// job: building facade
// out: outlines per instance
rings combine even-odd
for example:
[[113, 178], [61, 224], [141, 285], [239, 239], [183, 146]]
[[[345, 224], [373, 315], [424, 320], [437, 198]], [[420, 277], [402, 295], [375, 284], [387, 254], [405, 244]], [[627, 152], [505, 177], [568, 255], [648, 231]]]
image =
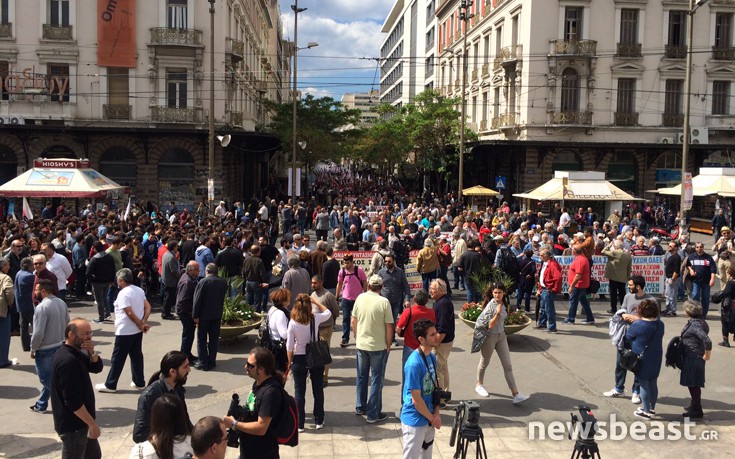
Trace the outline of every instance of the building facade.
[[364, 128], [368, 127], [379, 119], [379, 115], [376, 110], [377, 107], [380, 102], [380, 95], [378, 90], [371, 90], [366, 93], [347, 93], [342, 96], [341, 103], [348, 109], [356, 109], [361, 111], [359, 127]]
[[[174, 200], [178, 207], [192, 207], [207, 196], [208, 153], [208, 119], [213, 115], [217, 135], [232, 134], [232, 143], [225, 149], [218, 145], [215, 150], [215, 199], [242, 199], [267, 186], [275, 172], [273, 158], [279, 141], [254, 129], [268, 121], [262, 101], [288, 99], [288, 49], [282, 38], [277, 0], [217, 0], [214, 4], [214, 30], [210, 26], [210, 2], [204, 0], [90, 1], [68, 0], [0, 0], [0, 72], [3, 81], [0, 115], [0, 183], [31, 166], [37, 157], [57, 158], [62, 157], [89, 158], [96, 169], [120, 183], [131, 187], [137, 200], [165, 205]], [[214, 78], [214, 113], [209, 114], [209, 82]], [[214, 52], [215, 70], [210, 69], [210, 53]], [[209, 44], [214, 33], [214, 50]]]

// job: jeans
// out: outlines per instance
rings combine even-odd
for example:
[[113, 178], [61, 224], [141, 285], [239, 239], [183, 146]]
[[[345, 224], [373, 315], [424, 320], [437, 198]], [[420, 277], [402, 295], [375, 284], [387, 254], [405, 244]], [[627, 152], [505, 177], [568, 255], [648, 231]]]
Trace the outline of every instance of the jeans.
[[570, 297], [570, 306], [567, 320], [573, 323], [575, 321], [578, 304], [581, 303], [586, 315], [586, 319], [589, 323], [595, 320], [591, 310], [589, 302], [586, 296], [586, 288], [573, 288]]
[[529, 285], [523, 287], [520, 285], [518, 286], [517, 295], [518, 296], [517, 301], [517, 309], [521, 311], [521, 306], [524, 299], [525, 299], [525, 311], [530, 313], [530, 302], [533, 289], [533, 285], [532, 282], [529, 282]]
[[[107, 305], [111, 314], [113, 314], [115, 309], [114, 303], [120, 290], [114, 281], [109, 287], [107, 294]], [[175, 291], [174, 293], [174, 303], [175, 301]]]
[[342, 329], [343, 327], [342, 343], [348, 343], [350, 334], [351, 324], [351, 316], [355, 301], [342, 298], [341, 302], [342, 312]]
[[67, 290], [65, 289], [61, 289], [57, 292], [59, 293], [55, 296], [63, 301], [66, 301]]
[[657, 401], [658, 395], [657, 377], [647, 379], [639, 378], [641, 403], [643, 411], [650, 412], [655, 409]]
[[460, 285], [464, 286], [464, 274], [463, 272], [459, 270], [460, 269], [456, 266], [452, 268], [453, 272], [454, 282], [454, 290], [459, 289]]
[[40, 349], [35, 352], [35, 366], [37, 374], [42, 385], [41, 395], [35, 404], [38, 409], [44, 411], [48, 408], [49, 398], [51, 394], [51, 388], [53, 369], [53, 359], [55, 352], [59, 349], [60, 345], [49, 349]]
[[541, 300], [539, 317], [538, 322], [538, 326], [545, 326], [550, 330], [556, 330], [556, 323], [555, 298], [555, 294], [551, 292], [547, 289], [543, 287], [541, 294]]
[[262, 288], [259, 282], [255, 281], [246, 281], [245, 287], [246, 295], [246, 300], [248, 304], [253, 306], [258, 312], [263, 312], [259, 307], [261, 303], [262, 299]]
[[108, 389], [117, 389], [118, 381], [123, 369], [128, 356], [130, 357], [132, 375], [132, 379], [136, 386], [141, 387], [145, 387], [144, 367], [144, 359], [142, 351], [142, 344], [143, 332], [130, 335], [116, 335], [113, 351], [111, 358], [111, 366], [105, 384]]
[[[269, 287], [264, 287], [266, 288], [261, 288], [261, 293], [262, 291], [261, 297], [260, 308], [260, 312], [267, 312], [268, 308], [269, 292]], [[267, 283], [269, 283], [271, 278], [271, 274], [266, 270], [265, 278]]]
[[97, 439], [91, 439], [87, 438], [88, 428], [86, 427], [77, 431], [64, 433], [59, 434], [62, 444], [61, 455], [62, 459], [98, 459], [102, 457], [99, 443]]
[[705, 281], [704, 283], [692, 282], [692, 299], [700, 302], [702, 306], [703, 312], [702, 319], [706, 320], [709, 308], [710, 298], [710, 287], [709, 283]]
[[[387, 350], [373, 351], [365, 351], [357, 349], [357, 356], [356, 411], [361, 412], [366, 412], [368, 420], [374, 420], [378, 418], [382, 410], [382, 393], [383, 383], [388, 356]], [[370, 377], [370, 394], [368, 400], [368, 377]]]
[[5, 317], [0, 318], [0, 366], [4, 366], [9, 364], [9, 351], [11, 339], [11, 323], [12, 319], [9, 310], [8, 313]]
[[99, 320], [103, 320], [107, 315], [112, 313], [112, 309], [108, 303], [108, 296], [110, 283], [106, 282], [93, 282], [92, 285], [93, 295], [97, 305]]
[[201, 365], [208, 370], [213, 368], [216, 364], [216, 360], [218, 349], [218, 342], [220, 334], [221, 319], [213, 319], [211, 320], [200, 320], [197, 331], [197, 340], [198, 358]]
[[324, 399], [323, 376], [324, 367], [320, 367], [309, 369], [306, 368], [306, 355], [294, 355], [292, 362], [292, 371], [294, 382], [294, 399], [296, 400], [299, 411], [299, 428], [303, 429], [305, 422], [305, 398], [307, 373], [311, 381], [312, 393], [314, 400], [314, 420], [315, 424], [324, 424]]
[[30, 345], [31, 335], [30, 330], [32, 326], [34, 313], [33, 311], [25, 313], [20, 313], [20, 334], [23, 352], [30, 352]]
[[193, 345], [196, 328], [196, 324], [194, 322], [190, 313], [182, 312], [179, 316], [182, 326], [181, 344], [180, 351], [188, 357], [191, 362], [193, 356], [191, 352]]
[[669, 280], [671, 279], [665, 279], [665, 290], [664, 294], [665, 298], [665, 310], [672, 313], [676, 313], [678, 296], [678, 291], [681, 278], [677, 277], [670, 285]]
[[478, 292], [466, 275], [464, 279], [465, 289], [466, 287], [467, 302], [480, 302], [482, 297], [480, 292]]
[[[615, 390], [620, 393], [623, 393], [624, 391], [625, 382], [628, 371], [620, 365], [620, 360], [623, 350], [618, 349], [616, 353], [615, 380]], [[634, 380], [632, 388], [632, 393], [640, 393], [640, 387], [639, 378], [636, 376], [634, 376]]]
[[429, 291], [430, 282], [437, 278], [437, 271], [431, 271], [433, 272], [425, 273], [421, 273], [422, 281], [422, 285], [424, 290]]
[[610, 300], [610, 310], [617, 310], [620, 304], [621, 306], [626, 293], [626, 283], [612, 280], [609, 280]]

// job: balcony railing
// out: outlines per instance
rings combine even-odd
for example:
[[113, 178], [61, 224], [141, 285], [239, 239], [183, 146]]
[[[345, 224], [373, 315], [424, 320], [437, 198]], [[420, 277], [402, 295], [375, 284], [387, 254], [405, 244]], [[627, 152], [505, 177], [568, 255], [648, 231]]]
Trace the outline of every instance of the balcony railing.
[[459, 90], [461, 85], [460, 79], [456, 79], [455, 82], [455, 90]]
[[161, 122], [186, 123], [203, 123], [203, 110], [200, 108], [184, 108], [161, 106], [151, 106], [151, 117], [153, 121]]
[[715, 60], [735, 60], [735, 48], [731, 47], [713, 46], [712, 49], [712, 58]]
[[130, 120], [132, 112], [132, 105], [105, 104], [103, 106], [103, 115], [105, 119], [112, 120]]
[[231, 54], [233, 62], [238, 62], [244, 59], [244, 42], [239, 40], [227, 37], [226, 40], [226, 54]]
[[506, 114], [502, 114], [497, 117], [493, 117], [491, 123], [493, 129], [501, 129], [507, 127], [513, 127], [518, 125], [520, 120], [520, 113], [508, 113]]
[[494, 60], [494, 70], [498, 70], [504, 62], [508, 62], [515, 61], [522, 57], [522, 45], [520, 44], [510, 46], [501, 48], [498, 55]]
[[596, 46], [597, 42], [594, 40], [569, 40], [561, 39], [559, 40], [553, 40], [553, 50], [554, 54], [559, 55], [590, 56], [596, 56]]
[[72, 26], [62, 26], [47, 24], [43, 24], [43, 38], [48, 40], [69, 41], [73, 40]]
[[552, 112], [552, 124], [559, 125], [592, 125], [592, 112]]
[[638, 125], [639, 113], [622, 113], [616, 112], [614, 116], [615, 116], [615, 126], [634, 126]]
[[1, 24], [0, 25], [0, 38], [12, 38], [12, 23], [3, 23]]
[[153, 45], [172, 46], [201, 46], [202, 42], [202, 31], [193, 29], [158, 28], [151, 28], [151, 42]]
[[227, 120], [228, 124], [235, 126], [242, 126], [243, 124], [243, 114], [240, 112], [228, 111], [227, 114]]
[[486, 131], [487, 129], [487, 120], [484, 119], [480, 121], [480, 131]]
[[489, 76], [489, 64], [484, 64], [482, 67], [482, 76], [483, 78]]
[[662, 116], [662, 122], [663, 126], [668, 127], [682, 127], [684, 122], [684, 114], [668, 114], [664, 113]]
[[478, 78], [478, 73], [479, 75], [478, 69], [474, 69], [471, 74], [471, 81], [476, 81]]
[[669, 59], [683, 59], [686, 57], [687, 49], [687, 45], [680, 45], [667, 44], [665, 47], [665, 57]]
[[637, 58], [642, 57], [642, 45], [639, 43], [617, 43], [617, 57], [633, 58]]

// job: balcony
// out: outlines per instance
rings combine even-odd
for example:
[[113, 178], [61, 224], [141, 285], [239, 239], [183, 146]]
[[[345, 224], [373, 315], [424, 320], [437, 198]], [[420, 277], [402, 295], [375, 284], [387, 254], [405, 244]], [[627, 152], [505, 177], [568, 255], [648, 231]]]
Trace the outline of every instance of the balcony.
[[489, 76], [489, 64], [484, 64], [482, 67], [482, 77], [484, 78]]
[[226, 40], [226, 55], [229, 55], [233, 63], [239, 62], [244, 59], [244, 42], [239, 40], [227, 37]]
[[638, 58], [642, 57], [642, 45], [639, 43], [617, 43], [617, 50], [616, 57], [629, 58]]
[[567, 111], [563, 112], [552, 112], [552, 124], [557, 125], [592, 125], [592, 112], [577, 112], [579, 111], [572, 112]]
[[159, 46], [171, 46], [202, 47], [202, 31], [193, 29], [158, 28], [151, 28], [151, 44]]
[[469, 80], [473, 82], [476, 81], [478, 78], [478, 73], [479, 75], [478, 69], [474, 69], [471, 74], [471, 80]]
[[104, 119], [111, 120], [130, 120], [132, 112], [132, 105], [104, 104], [103, 107], [103, 115]]
[[502, 129], [511, 127], [515, 127], [519, 124], [520, 120], [520, 113], [509, 113], [507, 114], [503, 114], [497, 117], [493, 117], [491, 123], [493, 129]]
[[0, 38], [12, 38], [12, 29], [13, 31], [12, 23], [3, 23], [1, 24], [0, 25]]
[[713, 46], [712, 49], [712, 59], [717, 60], [726, 60], [728, 61], [735, 60], [735, 48], [731, 47]]
[[184, 108], [161, 106], [151, 106], [151, 117], [154, 122], [174, 123], [203, 123], [203, 110], [200, 108]]
[[486, 131], [487, 129], [487, 120], [484, 119], [480, 121], [480, 131]]
[[568, 55], [575, 56], [592, 57], [596, 55], [596, 46], [597, 42], [594, 40], [569, 40], [561, 39], [552, 41], [553, 47], [553, 54], [558, 55]]
[[461, 84], [460, 79], [456, 79], [455, 82], [455, 90], [460, 90]]
[[623, 113], [617, 112], [614, 114], [615, 118], [615, 126], [638, 126], [639, 113]]
[[513, 63], [522, 57], [522, 45], [520, 44], [510, 46], [501, 48], [497, 56], [494, 60], [494, 66], [493, 71], [499, 71], [500, 67], [507, 63]]
[[672, 59], [683, 59], [686, 57], [687, 49], [687, 45], [680, 45], [667, 44], [665, 47], [665, 58]]
[[682, 127], [684, 122], [684, 114], [668, 114], [664, 113], [662, 116], [662, 122], [663, 126], [668, 127]]
[[243, 114], [240, 112], [228, 111], [227, 114], [227, 124], [240, 127], [243, 125]]
[[72, 26], [64, 26], [47, 24], [43, 24], [43, 39], [49, 40], [62, 41], [72, 41], [73, 39]]

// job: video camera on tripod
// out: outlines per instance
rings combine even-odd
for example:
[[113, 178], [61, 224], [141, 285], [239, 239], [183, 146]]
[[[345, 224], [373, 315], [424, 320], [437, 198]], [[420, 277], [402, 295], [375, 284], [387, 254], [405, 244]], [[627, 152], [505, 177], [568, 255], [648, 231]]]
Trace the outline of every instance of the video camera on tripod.
[[457, 445], [454, 458], [466, 458], [470, 442], [477, 442], [476, 449], [476, 459], [487, 459], [487, 455], [482, 430], [479, 425], [480, 415], [480, 405], [473, 401], [460, 401], [457, 407], [455, 407], [455, 417], [453, 427], [450, 436], [450, 447]]
[[[227, 416], [232, 416], [239, 422], [251, 422], [257, 420], [257, 417], [254, 412], [240, 405], [240, 398], [235, 392], [232, 396], [231, 402], [227, 412]], [[239, 446], [239, 440], [240, 432], [236, 429], [228, 427], [227, 432], [227, 447], [238, 448]]]
[[573, 439], [573, 432], [576, 438], [575, 446], [572, 455], [572, 459], [590, 459], [596, 457], [600, 459], [599, 448], [594, 438], [598, 430], [597, 421], [590, 408], [584, 405], [578, 407], [579, 417], [573, 413], [570, 413], [571, 419], [571, 427], [568, 436], [569, 440]]

